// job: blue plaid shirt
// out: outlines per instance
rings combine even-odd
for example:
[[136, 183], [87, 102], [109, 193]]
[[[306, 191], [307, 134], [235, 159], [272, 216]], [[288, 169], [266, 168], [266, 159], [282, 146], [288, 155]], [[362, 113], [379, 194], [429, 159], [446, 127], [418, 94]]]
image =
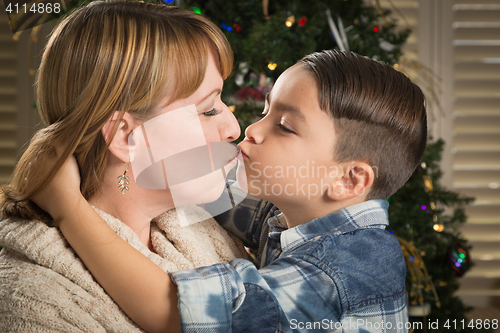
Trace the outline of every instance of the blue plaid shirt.
[[[387, 201], [373, 200], [354, 205], [287, 230], [283, 215], [271, 204], [249, 198], [236, 208], [217, 218], [222, 225], [243, 239], [247, 246], [261, 249], [259, 269], [251, 262], [237, 258], [229, 263], [170, 273], [178, 288], [182, 332], [407, 332], [407, 315], [405, 295], [405, 283], [406, 267], [400, 246], [396, 238], [383, 229], [388, 225]], [[266, 238], [265, 245], [260, 244]]]

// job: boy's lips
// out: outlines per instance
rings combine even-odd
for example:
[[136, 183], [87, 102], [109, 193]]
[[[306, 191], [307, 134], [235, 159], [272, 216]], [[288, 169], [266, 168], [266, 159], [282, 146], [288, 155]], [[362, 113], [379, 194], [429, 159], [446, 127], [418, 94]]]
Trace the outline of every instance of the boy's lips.
[[249, 157], [248, 156], [240, 146], [238, 146], [239, 149], [243, 158], [245, 159], [246, 158], [248, 159]]

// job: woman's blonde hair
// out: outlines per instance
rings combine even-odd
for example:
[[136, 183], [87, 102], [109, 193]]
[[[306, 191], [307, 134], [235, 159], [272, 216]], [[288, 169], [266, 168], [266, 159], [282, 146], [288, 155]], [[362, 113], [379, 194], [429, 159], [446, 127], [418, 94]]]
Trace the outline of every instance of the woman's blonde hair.
[[155, 109], [163, 95], [169, 96], [170, 102], [190, 96], [201, 85], [207, 68], [208, 52], [213, 52], [219, 62], [222, 78], [227, 78], [233, 68], [233, 53], [223, 33], [212, 23], [201, 15], [171, 6], [127, 1], [94, 1], [89, 5], [76, 11], [61, 22], [54, 30], [44, 51], [36, 82], [38, 111], [47, 127], [37, 132], [14, 170], [11, 183], [0, 187], [0, 214], [4, 218], [39, 219], [49, 222], [51, 218], [28, 199], [51, 180], [64, 162], [71, 154], [75, 154], [80, 169], [82, 194], [88, 200], [100, 190], [107, 164], [108, 144], [101, 133], [102, 128], [116, 110], [128, 112], [137, 118], [145, 118]]

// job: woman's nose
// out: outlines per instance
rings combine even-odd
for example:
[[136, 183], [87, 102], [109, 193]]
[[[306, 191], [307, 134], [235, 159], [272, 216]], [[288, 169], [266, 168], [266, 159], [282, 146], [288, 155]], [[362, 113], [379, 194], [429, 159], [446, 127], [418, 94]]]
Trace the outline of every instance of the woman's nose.
[[236, 140], [241, 135], [241, 130], [238, 122], [234, 115], [228, 107], [224, 103], [223, 109], [220, 120], [219, 126], [219, 130], [220, 136], [222, 141], [230, 142]]

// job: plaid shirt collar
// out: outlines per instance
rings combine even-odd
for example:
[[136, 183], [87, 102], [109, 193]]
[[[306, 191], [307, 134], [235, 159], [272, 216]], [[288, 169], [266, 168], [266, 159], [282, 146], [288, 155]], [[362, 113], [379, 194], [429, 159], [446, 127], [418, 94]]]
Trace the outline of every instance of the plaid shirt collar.
[[[371, 200], [350, 206], [321, 217], [312, 220], [290, 229], [286, 229], [286, 221], [284, 215], [279, 211], [267, 221], [271, 229], [270, 238], [275, 239], [279, 237], [281, 245], [281, 252], [284, 253], [290, 251], [308, 241], [326, 235], [338, 235], [365, 228], [379, 228], [383, 229], [389, 224], [388, 219], [388, 202], [384, 200]], [[380, 221], [384, 221], [382, 225]]]

